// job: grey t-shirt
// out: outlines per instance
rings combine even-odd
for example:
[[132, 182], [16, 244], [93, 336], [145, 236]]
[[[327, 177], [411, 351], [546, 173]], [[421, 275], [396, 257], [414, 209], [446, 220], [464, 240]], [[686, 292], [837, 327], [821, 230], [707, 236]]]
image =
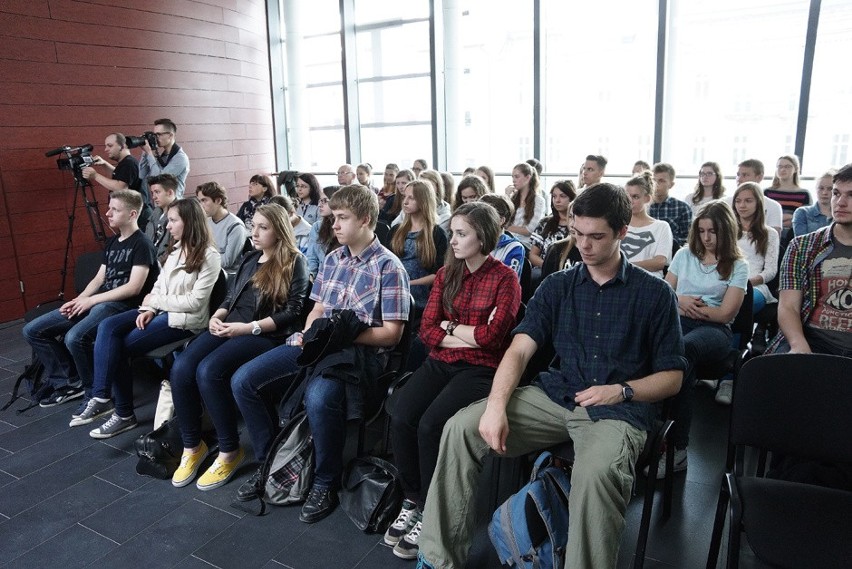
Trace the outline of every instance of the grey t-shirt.
[[807, 324], [806, 332], [809, 337], [828, 347], [831, 353], [840, 354], [852, 354], [852, 246], [841, 244], [835, 240], [832, 252], [822, 261], [822, 280], [811, 284], [819, 287], [818, 300], [813, 312]]

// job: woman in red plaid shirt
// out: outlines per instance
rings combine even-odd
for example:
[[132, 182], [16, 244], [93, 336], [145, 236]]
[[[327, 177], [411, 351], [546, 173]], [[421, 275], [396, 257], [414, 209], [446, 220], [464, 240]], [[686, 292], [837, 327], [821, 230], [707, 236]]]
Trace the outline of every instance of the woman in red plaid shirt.
[[417, 558], [423, 504], [437, 460], [443, 424], [460, 409], [488, 395], [495, 371], [510, 341], [509, 334], [515, 323], [522, 296], [516, 272], [490, 256], [502, 232], [499, 216], [493, 207], [483, 202], [473, 202], [462, 205], [454, 212], [450, 222], [451, 233], [449, 243], [452, 251], [442, 268], [438, 270], [422, 319], [419, 337], [432, 352], [400, 392], [394, 409], [392, 436], [395, 461], [401, 477], [406, 498], [399, 516], [385, 534], [385, 543], [394, 546], [394, 554], [405, 559]]

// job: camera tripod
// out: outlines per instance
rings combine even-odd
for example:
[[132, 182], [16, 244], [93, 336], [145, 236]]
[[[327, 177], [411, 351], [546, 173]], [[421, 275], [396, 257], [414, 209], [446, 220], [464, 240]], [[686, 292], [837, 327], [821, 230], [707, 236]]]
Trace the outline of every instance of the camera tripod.
[[63, 265], [61, 272], [62, 277], [58, 296], [59, 300], [64, 300], [64, 294], [67, 277], [70, 254], [73, 241], [73, 231], [75, 222], [78, 196], [81, 196], [95, 240], [103, 246], [106, 240], [104, 225], [98, 209], [98, 204], [94, 194], [94, 189], [90, 182], [82, 175], [82, 170], [79, 166], [73, 170], [75, 186], [73, 203], [68, 218], [68, 226]]

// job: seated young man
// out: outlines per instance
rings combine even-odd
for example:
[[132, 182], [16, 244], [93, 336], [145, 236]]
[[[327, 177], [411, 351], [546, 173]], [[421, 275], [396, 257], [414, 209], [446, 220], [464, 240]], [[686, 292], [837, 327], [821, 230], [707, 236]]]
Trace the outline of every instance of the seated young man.
[[765, 353], [824, 353], [852, 357], [852, 310], [849, 299], [849, 291], [852, 286], [852, 164], [847, 164], [834, 175], [831, 203], [832, 224], [808, 234], [796, 237], [792, 240], [783, 259], [780, 271], [778, 318], [780, 330]]
[[153, 243], [158, 257], [164, 254], [168, 245], [169, 235], [166, 227], [168, 222], [167, 211], [171, 203], [178, 199], [177, 194], [179, 183], [177, 178], [171, 174], [161, 174], [156, 176], [152, 176], [147, 179], [148, 186], [152, 201], [155, 207], [152, 214], [151, 222], [146, 233]]
[[502, 195], [489, 193], [482, 196], [480, 200], [493, 206], [497, 211], [500, 218], [503, 231], [492, 254], [497, 259], [515, 271], [520, 281], [523, 270], [523, 264], [526, 254], [526, 250], [521, 242], [513, 235], [506, 230], [514, 218], [514, 206], [510, 200]]
[[[475, 513], [473, 502], [483, 460], [492, 450], [500, 455], [519, 456], [572, 439], [575, 451], [569, 503], [570, 525], [565, 567], [615, 568], [626, 508], [630, 498], [635, 464], [653, 420], [652, 403], [678, 393], [686, 364], [674, 293], [664, 281], [630, 264], [619, 249], [631, 217], [631, 206], [624, 189], [602, 182], [583, 191], [573, 203], [571, 226], [583, 262], [545, 278], [529, 304], [523, 321], [515, 328], [513, 342], [498, 367], [488, 398], [459, 411], [444, 427], [437, 467], [428, 492], [419, 544], [422, 568], [464, 568], [471, 541]], [[552, 344], [560, 364], [540, 374], [531, 386], [516, 388], [523, 371], [539, 346]]]
[[[370, 326], [354, 340], [362, 365], [347, 374], [344, 381], [331, 369], [309, 378], [304, 398], [305, 406], [313, 437], [316, 458], [314, 483], [300, 516], [302, 522], [313, 523], [329, 515], [337, 505], [336, 491], [342, 471], [347, 419], [360, 417], [365, 396], [372, 389], [371, 381], [378, 377], [386, 362], [386, 351], [398, 344], [410, 310], [410, 292], [408, 275], [398, 258], [378, 242], [374, 232], [378, 216], [378, 197], [366, 186], [353, 185], [340, 188], [332, 197], [329, 204], [334, 220], [333, 230], [341, 246], [326, 256], [314, 282], [310, 297], [316, 303], [307, 318], [305, 330], [318, 318], [331, 316], [334, 309], [352, 309], [360, 321]], [[301, 351], [301, 346], [282, 345], [241, 366], [232, 376], [231, 384], [235, 399], [245, 421], [258, 461], [263, 461], [277, 431], [278, 419], [269, 413], [265, 399], [283, 393], [287, 375], [299, 369], [296, 360]], [[259, 472], [238, 490], [238, 500], [252, 496]]]
[[[47, 379], [54, 388], [54, 392], [39, 403], [43, 407], [50, 407], [86, 395], [77, 413], [82, 412], [86, 407], [93, 383], [93, 348], [98, 325], [104, 318], [139, 306], [144, 295], [150, 289], [158, 274], [158, 266], [152, 242], [138, 229], [137, 218], [143, 206], [141, 194], [133, 190], [119, 190], [111, 193], [106, 215], [110, 228], [119, 233], [106, 241], [103, 256], [103, 261], [97, 274], [78, 297], [65, 303], [61, 307], [30, 322], [23, 328], [23, 335], [46, 368]], [[64, 341], [59, 341], [57, 337], [64, 334]]]

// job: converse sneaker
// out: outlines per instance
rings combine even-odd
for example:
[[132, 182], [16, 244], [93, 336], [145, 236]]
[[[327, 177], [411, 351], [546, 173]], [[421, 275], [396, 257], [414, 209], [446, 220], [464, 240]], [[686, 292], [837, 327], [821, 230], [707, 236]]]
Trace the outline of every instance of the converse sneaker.
[[114, 411], [114, 407], [111, 401], [102, 402], [94, 398], [85, 401], [85, 407], [80, 411], [72, 415], [72, 419], [69, 424], [70, 428], [90, 423], [99, 418], [110, 414]]
[[117, 414], [113, 413], [109, 419], [104, 424], [97, 428], [90, 431], [90, 437], [97, 439], [107, 439], [134, 428], [138, 426], [138, 423], [135, 414], [128, 418], [120, 418]]
[[388, 528], [384, 536], [384, 542], [389, 545], [396, 545], [409, 530], [414, 523], [413, 519], [418, 510], [415, 503], [407, 499], [403, 501], [401, 510], [397, 518]]
[[56, 406], [84, 396], [84, 389], [80, 386], [76, 387], [64, 386], [57, 389], [47, 397], [40, 400], [38, 405], [43, 408], [47, 408]]
[[418, 543], [420, 535], [422, 531], [422, 513], [418, 510], [415, 514], [412, 519], [414, 523], [411, 528], [399, 542], [393, 547], [393, 554], [402, 559], [413, 560], [418, 557], [419, 549]]
[[208, 469], [199, 479], [196, 485], [199, 490], [205, 491], [217, 488], [227, 483], [235, 473], [246, 457], [244, 451], [241, 447], [236, 456], [231, 460], [227, 462], [218, 457]]
[[724, 380], [720, 382], [718, 391], [716, 392], [715, 399], [716, 402], [723, 405], [731, 405], [732, 401], [732, 388], [733, 380]]
[[[679, 472], [687, 469], [687, 448], [675, 449], [674, 453], [673, 472]], [[657, 479], [664, 479], [666, 474], [666, 454], [664, 453], [659, 460], [657, 474]]]
[[209, 454], [209, 450], [206, 444], [202, 441], [197, 452], [193, 453], [184, 449], [180, 463], [172, 478], [172, 484], [176, 487], [183, 487], [192, 482], [196, 475], [199, 468]]

